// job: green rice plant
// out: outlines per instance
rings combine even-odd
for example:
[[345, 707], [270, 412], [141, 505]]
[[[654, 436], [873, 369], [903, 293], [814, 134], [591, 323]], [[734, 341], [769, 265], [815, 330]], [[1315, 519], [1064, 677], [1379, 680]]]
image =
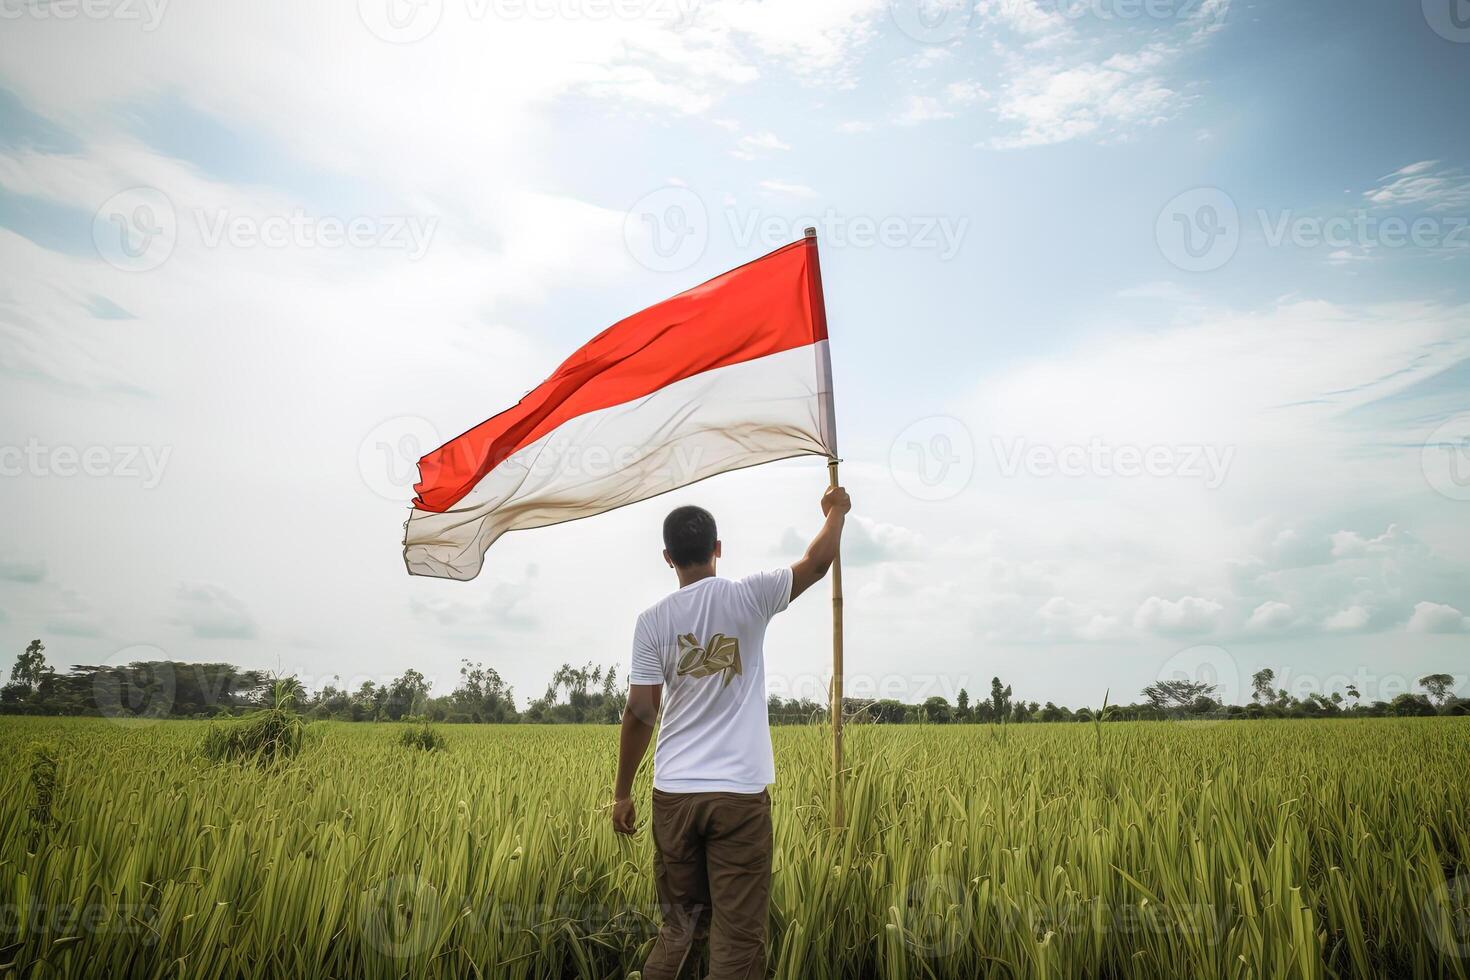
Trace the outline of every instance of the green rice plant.
[[404, 747], [429, 752], [441, 750], [447, 747], [447, 739], [426, 722], [421, 724], [413, 725], [403, 728], [398, 734], [398, 743]]
[[[777, 980], [860, 978], [1410, 978], [1470, 980], [1470, 779], [1470, 722], [1448, 717], [1188, 724], [1111, 721], [1103, 734], [1082, 724], [955, 725], [855, 725], [847, 730], [846, 831], [830, 831], [830, 746], [820, 727], [777, 727], [769, 966]], [[285, 767], [200, 765], [196, 749], [211, 721], [122, 725], [103, 719], [0, 718], [0, 880], [4, 885], [0, 964], [21, 977], [331, 978], [354, 977], [613, 978], [639, 970], [657, 929], [647, 767], [634, 788], [642, 827], [631, 839], [612, 834], [605, 808], [618, 737], [613, 726], [455, 726], [452, 751], [404, 752], [400, 724], [332, 723]], [[32, 850], [32, 743], [58, 746], [48, 828]]]
[[27, 850], [33, 854], [38, 850], [44, 837], [55, 825], [52, 809], [57, 788], [58, 750], [53, 744], [33, 743], [29, 751], [29, 776], [30, 804], [27, 810], [29, 829]]
[[236, 720], [210, 724], [201, 747], [204, 756], [214, 762], [248, 761], [263, 767], [296, 756], [303, 746], [305, 739], [305, 722], [291, 709], [295, 695], [287, 683], [277, 682], [272, 691], [272, 706], [245, 715]]

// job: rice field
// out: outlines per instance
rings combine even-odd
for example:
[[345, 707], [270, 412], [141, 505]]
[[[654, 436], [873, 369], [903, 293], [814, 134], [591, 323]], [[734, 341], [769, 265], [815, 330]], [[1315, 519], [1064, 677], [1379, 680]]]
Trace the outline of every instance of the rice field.
[[[1470, 977], [1470, 725], [1460, 718], [1200, 723], [849, 728], [848, 831], [828, 829], [827, 734], [822, 728], [778, 728], [770, 971], [779, 978], [896, 977]], [[313, 724], [301, 756], [277, 767], [208, 763], [199, 753], [207, 725], [185, 721], [128, 727], [98, 719], [0, 718], [0, 970], [22, 977], [624, 977], [637, 970], [656, 926], [648, 832], [623, 840], [610, 832], [606, 812], [617, 734], [613, 727], [442, 726], [443, 748], [426, 752], [401, 742], [401, 725]], [[637, 797], [646, 827], [647, 770]]]

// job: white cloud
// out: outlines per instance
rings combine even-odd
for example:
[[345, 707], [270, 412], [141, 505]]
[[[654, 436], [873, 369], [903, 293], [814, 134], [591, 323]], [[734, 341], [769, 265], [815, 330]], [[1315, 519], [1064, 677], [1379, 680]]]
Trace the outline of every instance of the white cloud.
[[176, 597], [176, 612], [173, 622], [188, 628], [195, 637], [210, 639], [250, 639], [256, 636], [255, 620], [244, 602], [219, 585], [208, 583], [193, 583], [180, 585]]
[[1347, 608], [1337, 611], [1326, 618], [1323, 622], [1324, 629], [1334, 632], [1354, 632], [1364, 629], [1370, 621], [1371, 617], [1370, 611], [1362, 605], [1353, 605]]
[[954, 117], [954, 113], [945, 107], [937, 98], [926, 96], [909, 96], [897, 117], [899, 124], [912, 125], [930, 121], [949, 119]]
[[753, 43], [761, 52], [784, 60], [794, 72], [827, 84], [848, 85], [855, 81], [857, 53], [876, 35], [876, 26], [889, 10], [886, 0], [805, 0], [799, 3], [753, 3], [732, 1], [699, 5], [697, 17], [701, 26], [716, 31], [734, 32]]
[[963, 80], [949, 83], [944, 90], [946, 99], [954, 105], [970, 105], [989, 99], [989, 93], [975, 81]]
[[1085, 63], [1068, 67], [1040, 66], [1024, 70], [1005, 85], [996, 110], [1002, 121], [1017, 124], [1018, 132], [996, 138], [993, 142], [998, 149], [1013, 149], [1053, 144], [1087, 136], [1112, 136], [1132, 128], [1153, 126], [1167, 119], [1179, 95], [1142, 67], [1111, 62], [1106, 64]]
[[468, 642], [482, 642], [496, 632], [505, 629], [520, 631], [535, 628], [541, 620], [529, 607], [536, 592], [537, 565], [528, 565], [520, 581], [500, 579], [482, 585], [478, 591], [487, 592], [483, 598], [463, 599], [444, 594], [411, 599], [411, 608], [414, 615], [443, 627], [450, 638]]
[[0, 559], [0, 580], [22, 583], [33, 584], [42, 582], [46, 577], [46, 564], [42, 561], [29, 561], [10, 559]]
[[51, 632], [65, 636], [78, 637], [100, 637], [103, 633], [101, 622], [88, 601], [72, 589], [61, 589], [56, 594], [45, 621], [45, 628]]
[[1134, 625], [1136, 629], [1166, 635], [1202, 634], [1211, 632], [1218, 626], [1223, 606], [1214, 600], [1193, 596], [1185, 596], [1177, 600], [1169, 600], [1156, 596], [1150, 596], [1140, 605], [1134, 615]]
[[730, 152], [739, 159], [752, 160], [771, 155], [772, 153], [790, 150], [790, 146], [779, 138], [774, 133], [768, 132], [746, 135], [740, 138], [735, 149]]
[[1291, 606], [1283, 602], [1268, 600], [1255, 608], [1246, 625], [1247, 630], [1273, 631], [1283, 629], [1292, 625], [1295, 615]]
[[1405, 627], [1409, 632], [1420, 633], [1460, 633], [1470, 630], [1470, 619], [1453, 606], [1425, 601], [1421, 601], [1415, 604], [1413, 613]]
[[1380, 179], [1378, 185], [1363, 194], [1371, 204], [1387, 209], [1417, 209], [1429, 212], [1464, 211], [1470, 208], [1470, 177], [1462, 168], [1441, 166], [1439, 161], [1428, 160], [1408, 165]]
[[802, 199], [812, 199], [819, 196], [815, 190], [803, 184], [777, 179], [767, 179], [760, 181], [759, 186], [761, 190], [771, 195]]
[[1170, 79], [1179, 74], [1178, 63], [1224, 26], [1230, 0], [1211, 0], [1175, 20], [1152, 22], [1153, 31], [1132, 33], [1089, 17], [1072, 17], [1029, 0], [984, 0], [980, 5], [1004, 65], [995, 103], [996, 116], [1014, 129], [990, 140], [990, 145], [1004, 150], [1047, 145], [1087, 137], [1108, 141], [1126, 139], [1132, 131], [1156, 125], [1176, 115], [1189, 101], [1183, 84]]

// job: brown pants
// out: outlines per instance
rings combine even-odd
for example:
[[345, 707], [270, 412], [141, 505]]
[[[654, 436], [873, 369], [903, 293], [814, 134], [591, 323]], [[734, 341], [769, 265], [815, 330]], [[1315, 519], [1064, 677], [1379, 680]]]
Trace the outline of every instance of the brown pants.
[[754, 980], [765, 976], [768, 905], [772, 859], [772, 830], [769, 794], [721, 793], [673, 794], [654, 790], [652, 804], [656, 887], [664, 922], [643, 971], [644, 980], [673, 980], [682, 974], [696, 944], [708, 933], [710, 944], [710, 980]]

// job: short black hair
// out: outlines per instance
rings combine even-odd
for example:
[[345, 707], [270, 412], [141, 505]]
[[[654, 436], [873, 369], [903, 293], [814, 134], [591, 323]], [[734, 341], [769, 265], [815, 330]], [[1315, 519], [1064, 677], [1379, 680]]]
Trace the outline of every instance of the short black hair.
[[670, 558], [676, 567], [685, 568], [708, 563], [713, 556], [717, 539], [716, 521], [708, 511], [698, 506], [687, 505], [676, 508], [667, 515], [663, 525], [663, 541]]

